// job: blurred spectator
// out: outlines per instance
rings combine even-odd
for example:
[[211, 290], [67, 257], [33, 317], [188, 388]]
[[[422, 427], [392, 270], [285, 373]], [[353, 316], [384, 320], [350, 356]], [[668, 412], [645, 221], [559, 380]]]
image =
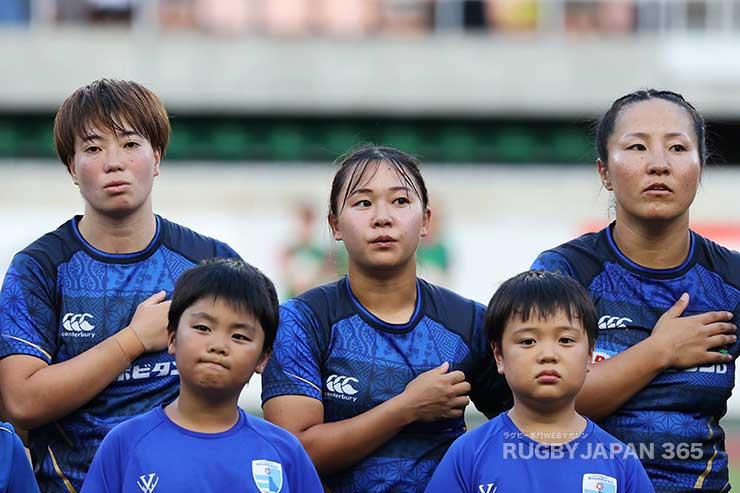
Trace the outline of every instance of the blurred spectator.
[[564, 15], [565, 31], [577, 33], [596, 32], [598, 25], [598, 5], [594, 2], [588, 2], [581, 0], [574, 0], [570, 1], [566, 1], [564, 7]]
[[312, 21], [312, 11], [316, 2], [313, 0], [257, 0], [259, 15], [265, 30], [268, 34], [283, 36], [305, 36], [310, 32]]
[[387, 3], [387, 0], [315, 0], [315, 24], [317, 31], [321, 34], [348, 37], [363, 36], [374, 32], [378, 29], [381, 18], [381, 2]]
[[30, 0], [0, 0], [0, 24], [28, 24], [30, 16]]
[[194, 0], [159, 0], [160, 5], [159, 18], [160, 25], [165, 29], [188, 30], [193, 29], [195, 25], [193, 8]]
[[507, 31], [531, 31], [537, 29], [538, 17], [538, 4], [537, 0], [486, 0], [486, 18], [489, 26], [492, 26], [494, 30]]
[[88, 6], [81, 0], [56, 0], [56, 14], [58, 22], [67, 23], [80, 23], [88, 21]]
[[417, 250], [417, 254], [418, 276], [434, 284], [445, 287], [449, 287], [449, 277], [451, 266], [451, 255], [449, 246], [444, 234], [443, 229], [444, 217], [442, 212], [443, 208], [438, 201], [434, 209], [427, 236], [422, 239]]
[[[236, 36], [245, 32], [253, 20], [254, 14], [254, 4], [249, 0], [194, 0], [193, 13], [194, 20], [197, 26], [206, 31], [217, 35]], [[268, 0], [268, 3], [280, 3], [276, 0]], [[299, 3], [298, 0], [293, 0], [294, 3]]]
[[92, 22], [117, 23], [130, 23], [132, 19], [136, 0], [85, 0], [88, 17]]
[[336, 274], [335, 267], [330, 260], [326, 250], [316, 239], [316, 212], [309, 204], [301, 204], [295, 210], [295, 216], [296, 222], [292, 242], [288, 244], [281, 254], [281, 266], [285, 299], [294, 297], [313, 287], [336, 280]]
[[406, 33], [417, 33], [429, 31], [432, 27], [433, 11], [433, 2], [429, 0], [382, 0], [383, 27], [383, 31], [387, 32]]
[[565, 31], [570, 32], [598, 32], [621, 33], [630, 32], [634, 30], [636, 26], [635, 20], [636, 18], [634, 1], [626, 0], [606, 0], [596, 1], [573, 0], [565, 2]]
[[[484, 29], [487, 27], [485, 11], [483, 0], [462, 0], [462, 7], [463, 11], [462, 14], [463, 20], [462, 18], [463, 25], [466, 30], [473, 30]], [[438, 0], [438, 2], [445, 2], [449, 0]]]
[[601, 1], [599, 6], [598, 19], [599, 28], [601, 32], [612, 33], [627, 33], [636, 30], [636, 7], [633, 2], [622, 0], [611, 0], [609, 1]]

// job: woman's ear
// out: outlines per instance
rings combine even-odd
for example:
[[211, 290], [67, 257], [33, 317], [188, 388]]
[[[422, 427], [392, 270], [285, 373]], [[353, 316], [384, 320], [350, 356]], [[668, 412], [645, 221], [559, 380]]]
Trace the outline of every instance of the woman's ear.
[[330, 213], [327, 218], [328, 223], [332, 233], [333, 238], [337, 241], [342, 241], [343, 239], [339, 227], [338, 223], [338, 219], [335, 215]]
[[613, 189], [611, 182], [608, 175], [608, 170], [605, 164], [600, 160], [602, 159], [597, 159], [597, 167], [599, 175], [600, 175], [601, 181], [605, 189], [611, 192]]
[[431, 211], [429, 207], [426, 207], [422, 224], [421, 233], [421, 237], [426, 237], [429, 233], [431, 222]]

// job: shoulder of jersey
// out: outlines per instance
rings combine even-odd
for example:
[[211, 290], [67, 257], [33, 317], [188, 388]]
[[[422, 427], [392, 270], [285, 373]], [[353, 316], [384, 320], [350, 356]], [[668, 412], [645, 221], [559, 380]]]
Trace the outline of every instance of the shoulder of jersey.
[[160, 242], [168, 248], [192, 260], [197, 262], [201, 260], [213, 257], [216, 245], [225, 245], [223, 242], [196, 232], [189, 228], [173, 222], [159, 216], [161, 228], [160, 235]]
[[34, 241], [18, 253], [25, 254], [35, 259], [45, 267], [51, 268], [61, 263], [73, 256], [82, 246], [75, 235], [71, 225], [72, 219], [59, 226], [56, 230], [47, 233]]
[[740, 252], [725, 247], [709, 239], [695, 233], [698, 243], [697, 247], [701, 249], [698, 260], [700, 264], [720, 274], [737, 289], [740, 289]]

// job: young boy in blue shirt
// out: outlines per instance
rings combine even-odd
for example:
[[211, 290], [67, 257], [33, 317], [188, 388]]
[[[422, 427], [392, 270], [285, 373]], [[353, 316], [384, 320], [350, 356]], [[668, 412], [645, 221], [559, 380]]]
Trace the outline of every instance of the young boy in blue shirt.
[[0, 493], [37, 493], [40, 491], [35, 479], [21, 439], [14, 431], [13, 427], [8, 423], [0, 422]]
[[648, 493], [654, 490], [635, 452], [575, 411], [576, 396], [585, 381], [598, 329], [595, 309], [587, 293], [577, 282], [561, 275], [542, 271], [528, 271], [514, 277], [502, 284], [490, 301], [486, 315], [486, 331], [500, 373], [504, 375], [514, 395], [514, 407], [474, 430], [463, 435], [453, 443], [435, 472], [427, 488], [427, 493], [458, 491], [475, 493], [540, 492], [627, 493]]
[[314, 467], [299, 441], [288, 432], [263, 420], [250, 416], [237, 406], [239, 394], [254, 372], [262, 372], [270, 354], [278, 326], [278, 299], [272, 282], [257, 269], [237, 259], [213, 259], [186, 271], [177, 282], [169, 312], [169, 352], [175, 356], [180, 378], [180, 394], [172, 403], [152, 410], [119, 425], [106, 436], [96, 454], [82, 488], [82, 493], [178, 493], [183, 491], [264, 493], [273, 492], [320, 493], [323, 489]]

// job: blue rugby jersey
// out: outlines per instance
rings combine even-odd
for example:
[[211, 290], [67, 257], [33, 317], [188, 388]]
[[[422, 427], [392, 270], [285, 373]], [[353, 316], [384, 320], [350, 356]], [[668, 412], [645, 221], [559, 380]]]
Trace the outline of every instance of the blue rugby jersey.
[[287, 431], [263, 420], [249, 415], [239, 408], [239, 420], [231, 429], [218, 433], [202, 433], [180, 427], [169, 418], [160, 406], [115, 428], [105, 438], [96, 454], [81, 493], [181, 493], [188, 492], [209, 493], [323, 493], [323, 488], [314, 467], [300, 442]]
[[584, 432], [575, 437], [562, 436], [562, 444], [548, 444], [537, 442], [519, 430], [506, 413], [502, 414], [462, 436], [454, 442], [433, 475], [426, 493], [635, 493], [652, 493], [654, 490], [635, 452], [588, 420]]
[[0, 493], [39, 493], [39, 488], [34, 477], [32, 469], [21, 440], [15, 433], [11, 424], [0, 421]]
[[[599, 318], [599, 333], [594, 354], [596, 362], [619, 353], [647, 338], [661, 315], [685, 292], [689, 293], [690, 301], [683, 317], [711, 311], [729, 311], [734, 313], [733, 323], [737, 323], [740, 312], [740, 255], [692, 232], [689, 257], [679, 267], [665, 270], [648, 269], [637, 265], [620, 252], [612, 238], [612, 225], [597, 233], [587, 234], [541, 254], [534, 262], [533, 268], [560, 272], [576, 279], [587, 289], [596, 306]], [[724, 443], [724, 432], [719, 424], [734, 385], [735, 361], [728, 364], [708, 365], [697, 368], [664, 371], [600, 425], [619, 439], [635, 446], [657, 492], [712, 491], [725, 491], [728, 486], [728, 461]], [[736, 343], [726, 349], [736, 358], [740, 351], [740, 344]]]
[[[281, 320], [274, 351], [263, 375], [263, 402], [280, 395], [304, 395], [323, 401], [325, 422], [333, 422], [354, 417], [403, 392], [407, 384], [420, 374], [449, 361], [450, 371], [462, 370], [473, 388], [469, 396], [481, 411], [491, 416], [511, 406], [511, 395], [503, 377], [498, 374], [483, 329], [484, 306], [418, 279], [416, 308], [409, 322], [404, 324], [388, 324], [367, 311], [354, 296], [346, 277], [339, 281], [313, 289], [283, 304], [280, 313]], [[412, 492], [423, 491], [433, 471], [452, 441], [466, 431], [463, 418], [412, 424], [352, 468], [324, 479], [331, 492]]]
[[[34, 242], [15, 256], [6, 274], [0, 295], [0, 358], [17, 354], [33, 355], [50, 364], [66, 361], [91, 348], [127, 326], [139, 303], [160, 290], [166, 290], [170, 297], [176, 280], [184, 270], [209, 257], [236, 257], [236, 253], [225, 244], [201, 235], [158, 216], [156, 234], [148, 246], [140, 252], [128, 254], [109, 254], [96, 249], [82, 238], [77, 226], [79, 215]], [[99, 443], [114, 425], [172, 399], [177, 395], [179, 379], [174, 359], [164, 351], [144, 354], [102, 392], [78, 410], [52, 423], [30, 431], [29, 444], [37, 469], [36, 475], [42, 490], [47, 493], [71, 492], [79, 489]]]

